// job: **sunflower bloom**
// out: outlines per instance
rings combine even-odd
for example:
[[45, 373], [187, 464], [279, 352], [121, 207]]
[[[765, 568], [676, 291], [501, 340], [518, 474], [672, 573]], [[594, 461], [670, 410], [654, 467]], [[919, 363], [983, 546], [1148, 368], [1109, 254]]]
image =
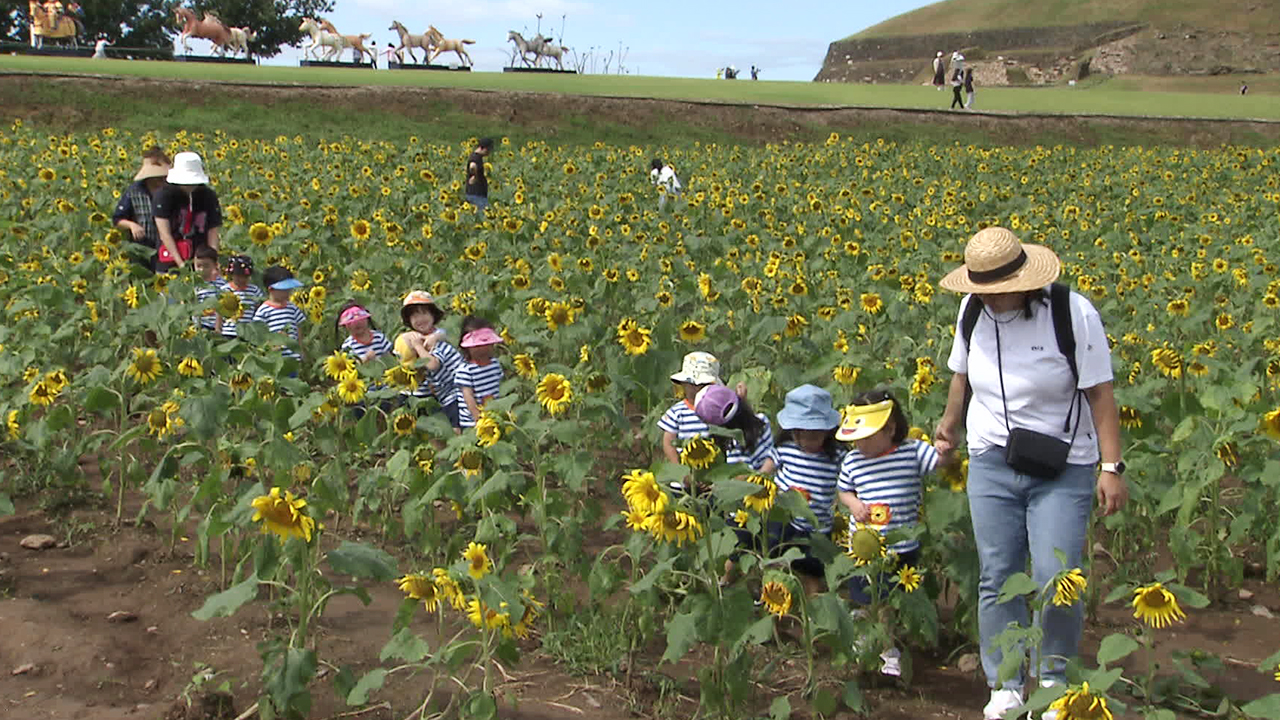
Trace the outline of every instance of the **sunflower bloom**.
[[1061, 607], [1071, 606], [1078, 602], [1087, 586], [1087, 580], [1079, 568], [1073, 568], [1059, 575], [1054, 582], [1055, 591], [1052, 600], [1053, 605]]
[[481, 579], [492, 570], [493, 564], [487, 553], [487, 545], [471, 542], [463, 553], [463, 557], [467, 562], [468, 574], [474, 579]]
[[388, 368], [383, 375], [383, 381], [388, 385], [394, 388], [405, 390], [410, 390], [418, 386], [418, 382], [416, 373], [411, 363], [404, 363]]
[[501, 438], [502, 434], [501, 429], [496, 419], [489, 414], [482, 414], [474, 427], [477, 439], [477, 444], [483, 447], [491, 447]]
[[640, 326], [633, 320], [628, 319], [619, 324], [617, 332], [618, 341], [628, 355], [637, 356], [645, 354], [650, 348], [652, 344], [651, 335], [651, 330]]
[[547, 373], [538, 384], [536, 390], [536, 397], [539, 403], [553, 416], [562, 413], [572, 401], [573, 393], [569, 382], [563, 375], [555, 373]]
[[719, 447], [711, 439], [703, 437], [696, 437], [688, 441], [680, 453], [680, 463], [694, 469], [704, 469], [710, 467], [716, 460], [719, 455]]
[[769, 581], [762, 586], [760, 600], [769, 612], [779, 617], [783, 617], [789, 612], [792, 602], [792, 593], [785, 584], [775, 581]]
[[392, 423], [392, 427], [397, 436], [407, 436], [413, 433], [417, 426], [417, 419], [412, 413], [406, 412], [399, 412], [393, 418]]
[[669, 501], [669, 495], [659, 486], [653, 473], [637, 469], [623, 475], [624, 483], [622, 489], [622, 493], [632, 511], [645, 516], [665, 511]]
[[18, 410], [10, 410], [7, 415], [6, 422], [6, 427], [9, 438], [15, 440], [19, 438], [21, 433], [21, 426], [18, 419], [19, 415]]
[[178, 367], [179, 374], [186, 377], [202, 377], [205, 372], [200, 362], [195, 357], [187, 356], [180, 363]]
[[347, 352], [339, 350], [335, 352], [326, 358], [324, 364], [326, 374], [330, 379], [339, 380], [356, 371], [354, 360]]
[[679, 330], [679, 336], [682, 341], [692, 344], [702, 342], [706, 336], [706, 325], [694, 320], [688, 320], [680, 325]]
[[886, 555], [884, 540], [880, 532], [869, 526], [859, 523], [856, 528], [849, 535], [846, 553], [859, 567], [868, 564]]
[[340, 399], [347, 404], [354, 404], [360, 401], [364, 397], [366, 390], [366, 383], [355, 374], [349, 374], [341, 379], [337, 387], [337, 392]]
[[762, 486], [760, 490], [744, 498], [743, 503], [749, 509], [757, 513], [763, 514], [772, 508], [776, 499], [777, 491], [777, 486], [773, 479], [767, 476], [759, 474], [754, 474], [745, 479], [748, 481]]
[[685, 512], [668, 510], [664, 512], [651, 514], [646, 522], [646, 529], [652, 534], [655, 539], [667, 542], [674, 542], [678, 547], [687, 542], [694, 542], [702, 535], [703, 529], [695, 517]]
[[1280, 407], [1262, 416], [1262, 427], [1265, 434], [1274, 440], [1280, 441]]
[[483, 466], [483, 454], [477, 451], [468, 450], [462, 452], [459, 458], [455, 463], [455, 468], [463, 472], [464, 478], [470, 478], [480, 474]]
[[140, 384], [147, 384], [157, 379], [163, 370], [163, 363], [159, 360], [155, 350], [148, 348], [133, 348], [133, 362], [125, 369], [126, 374]]
[[884, 305], [879, 293], [862, 293], [860, 296], [860, 302], [863, 310], [872, 315], [877, 314], [882, 311]]
[[1150, 585], [1139, 587], [1134, 593], [1132, 604], [1134, 608], [1134, 617], [1141, 620], [1149, 626], [1159, 629], [1169, 626], [1174, 622], [1183, 620], [1186, 616], [1179, 606], [1176, 597], [1160, 583], [1156, 582]]
[[253, 386], [253, 381], [252, 377], [248, 372], [240, 371], [233, 374], [228, 381], [229, 386], [234, 392], [243, 393]]
[[456, 610], [464, 610], [466, 606], [466, 601], [459, 585], [444, 568], [434, 568], [432, 572], [433, 579], [442, 597]]
[[402, 577], [396, 581], [400, 590], [405, 593], [406, 597], [416, 600], [422, 600], [427, 611], [435, 611], [439, 608], [442, 597], [440, 589], [432, 578], [420, 573], [413, 573]]
[[40, 380], [32, 389], [29, 394], [29, 401], [33, 404], [43, 406], [51, 405], [55, 400], [58, 393], [53, 390], [45, 380]]
[[1059, 720], [1113, 720], [1113, 716], [1107, 705], [1107, 699], [1103, 696], [1093, 694], [1090, 690], [1088, 683], [1084, 682], [1079, 689], [1072, 689], [1056, 700], [1049, 706], [1049, 710], [1056, 710]]
[[646, 528], [646, 522], [649, 517], [647, 513], [629, 509], [621, 513], [627, 525], [628, 529], [635, 531], [644, 531]]
[[512, 359], [516, 374], [523, 378], [531, 380], [536, 378], [538, 373], [536, 364], [533, 358], [529, 354], [522, 353], [514, 356]]
[[296, 497], [290, 492], [286, 490], [282, 498], [280, 487], [273, 487], [269, 494], [260, 496], [251, 502], [255, 512], [252, 518], [253, 522], [262, 522], [262, 533], [275, 533], [283, 541], [292, 536], [301, 538], [307, 542], [311, 541], [316, 522], [305, 513], [306, 501]]
[[899, 574], [898, 584], [908, 593], [913, 592], [918, 589], [923, 580], [923, 574], [916, 568], [904, 565], [899, 570]]

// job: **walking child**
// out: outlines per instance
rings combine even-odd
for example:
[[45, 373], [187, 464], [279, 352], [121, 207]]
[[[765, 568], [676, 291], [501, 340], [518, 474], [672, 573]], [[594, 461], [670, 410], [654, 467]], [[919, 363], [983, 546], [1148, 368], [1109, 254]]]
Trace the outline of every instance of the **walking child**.
[[465, 362], [458, 368], [454, 379], [457, 387], [459, 423], [464, 428], [474, 427], [485, 404], [499, 396], [503, 370], [495, 355], [496, 347], [504, 341], [486, 322], [470, 315], [463, 323], [463, 336], [460, 344]]
[[660, 446], [666, 460], [672, 463], [680, 463], [680, 453], [676, 443], [711, 434], [708, 425], [696, 414], [695, 405], [698, 392], [709, 385], [721, 384], [719, 375], [720, 365], [715, 356], [705, 352], [691, 352], [684, 357], [680, 371], [670, 376], [670, 380], [678, 388], [682, 399], [669, 408], [658, 421], [657, 426], [663, 433]]
[[437, 325], [444, 317], [444, 312], [429, 293], [418, 289], [408, 293], [402, 301], [401, 318], [408, 330], [397, 337], [394, 349], [401, 362], [417, 365], [425, 369], [419, 385], [410, 395], [419, 398], [435, 397], [440, 409], [455, 430], [460, 429], [455, 379], [456, 371], [464, 362], [462, 354], [444, 339], [444, 331]]
[[[270, 332], [282, 334], [296, 343], [300, 341], [300, 326], [306, 319], [305, 313], [296, 305], [289, 301], [293, 291], [304, 286], [288, 269], [281, 266], [272, 266], [263, 272], [263, 282], [268, 286], [268, 299], [259, 305], [253, 316], [253, 321], [265, 324]], [[285, 357], [300, 361], [303, 357], [299, 351], [282, 344], [280, 349]]]
[[227, 290], [236, 296], [238, 305], [234, 314], [226, 314], [221, 302], [217, 326], [222, 337], [237, 338], [236, 326], [242, 320], [251, 321], [260, 303], [266, 298], [260, 287], [250, 282], [254, 267], [250, 257], [242, 255], [234, 255], [227, 259], [225, 267]]
[[374, 325], [371, 314], [367, 309], [352, 301], [341, 309], [335, 324], [335, 333], [338, 327], [344, 329], [348, 334], [341, 344], [340, 349], [349, 353], [359, 362], [365, 363], [393, 353], [393, 347], [384, 334]]
[[[197, 249], [194, 254], [193, 264], [201, 280], [196, 286], [195, 295], [197, 304], [202, 305], [216, 299], [223, 293], [229, 290], [227, 282], [222, 276], [218, 267], [218, 251], [210, 246], [206, 245]], [[218, 317], [214, 307], [207, 307], [192, 319], [200, 329], [217, 332]]]

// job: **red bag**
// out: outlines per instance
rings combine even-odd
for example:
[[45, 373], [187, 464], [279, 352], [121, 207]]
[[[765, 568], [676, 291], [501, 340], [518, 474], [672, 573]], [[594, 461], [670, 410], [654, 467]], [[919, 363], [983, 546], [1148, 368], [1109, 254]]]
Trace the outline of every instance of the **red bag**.
[[[190, 260], [193, 254], [193, 245], [191, 241], [186, 239], [179, 239], [174, 242], [183, 261]], [[173, 263], [177, 261], [162, 242], [158, 254], [159, 261], [165, 263]]]

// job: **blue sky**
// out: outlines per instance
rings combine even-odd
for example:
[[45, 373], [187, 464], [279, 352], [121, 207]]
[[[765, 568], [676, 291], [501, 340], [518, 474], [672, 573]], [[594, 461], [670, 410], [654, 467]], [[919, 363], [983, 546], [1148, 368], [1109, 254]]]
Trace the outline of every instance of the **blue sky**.
[[[745, 72], [754, 63], [763, 69], [761, 80], [811, 80], [820, 68], [829, 43], [890, 17], [931, 3], [921, 0], [892, 0], [880, 4], [864, 0], [771, 2], [764, 0], [742, 0], [735, 2], [702, 2], [683, 0], [467, 0], [449, 3], [405, 2], [401, 0], [335, 0], [335, 11], [328, 17], [343, 34], [370, 33], [383, 50], [388, 41], [398, 41], [394, 32], [386, 29], [397, 19], [414, 33], [421, 33], [432, 23], [448, 37], [477, 40], [469, 49], [477, 70], [498, 71], [510, 59], [512, 44], [506, 41], [508, 29], [534, 35], [541, 12], [543, 33], [559, 38], [564, 15], [563, 43], [580, 54], [597, 57], [596, 70], [602, 70], [603, 60], [612, 51], [611, 71], [616, 71], [620, 42], [625, 55], [623, 66], [633, 74], [696, 77], [713, 77], [716, 69], [732, 63]], [[295, 64], [301, 52], [289, 47], [272, 62]], [[205, 53], [208, 42], [192, 40], [193, 51]]]

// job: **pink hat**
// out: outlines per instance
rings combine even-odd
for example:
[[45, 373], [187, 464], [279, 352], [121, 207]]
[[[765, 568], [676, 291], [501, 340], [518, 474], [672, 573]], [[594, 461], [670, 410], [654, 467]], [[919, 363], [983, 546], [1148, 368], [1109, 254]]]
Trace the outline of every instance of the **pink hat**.
[[503, 343], [502, 339], [492, 328], [480, 328], [469, 333], [462, 338], [460, 346], [466, 348], [499, 344]]
[[364, 308], [360, 306], [352, 306], [343, 311], [340, 316], [338, 323], [341, 326], [347, 326], [359, 321], [370, 318], [371, 314]]
[[723, 385], [713, 384], [703, 388], [696, 394], [695, 403], [695, 412], [701, 420], [709, 424], [721, 426], [730, 421], [735, 417], [740, 406], [739, 396], [731, 389]]

